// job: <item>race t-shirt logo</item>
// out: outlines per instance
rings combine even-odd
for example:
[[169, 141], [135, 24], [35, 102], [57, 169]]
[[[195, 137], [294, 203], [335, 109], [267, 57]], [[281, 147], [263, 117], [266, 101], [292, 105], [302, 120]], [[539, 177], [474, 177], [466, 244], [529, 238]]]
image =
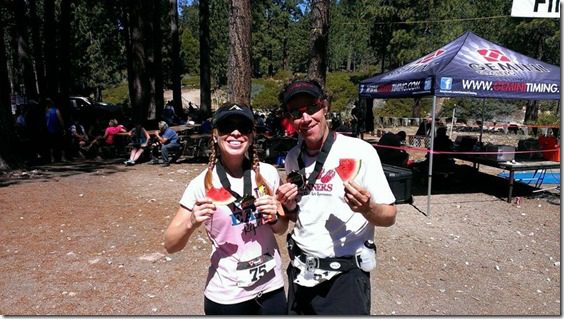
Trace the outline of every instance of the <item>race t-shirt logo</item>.
[[427, 55], [417, 62], [419, 64], [425, 64], [431, 62], [434, 58], [438, 57], [447, 51], [440, 49], [436, 51]]
[[481, 55], [489, 62], [511, 62], [509, 58], [506, 56], [500, 51], [496, 49], [478, 49], [477, 52]]

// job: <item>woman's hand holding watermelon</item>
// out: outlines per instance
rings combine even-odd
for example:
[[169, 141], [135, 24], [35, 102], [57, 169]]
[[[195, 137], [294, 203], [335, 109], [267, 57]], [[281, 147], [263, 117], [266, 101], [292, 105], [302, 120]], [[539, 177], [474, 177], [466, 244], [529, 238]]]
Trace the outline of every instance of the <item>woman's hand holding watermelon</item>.
[[258, 212], [262, 214], [263, 221], [268, 222], [274, 222], [277, 218], [278, 207], [276, 199], [272, 196], [267, 195], [258, 198], [255, 202], [256, 207]]
[[182, 250], [186, 245], [190, 237], [196, 228], [198, 228], [201, 223], [211, 218], [214, 213], [216, 208], [211, 199], [207, 198], [197, 200], [191, 210], [184, 206], [180, 206], [175, 216], [168, 227], [165, 233], [165, 248], [169, 253], [173, 253]]
[[215, 213], [216, 207], [213, 203], [211, 199], [207, 198], [197, 199], [191, 213], [190, 221], [193, 226], [198, 226], [203, 222], [212, 218], [213, 214]]

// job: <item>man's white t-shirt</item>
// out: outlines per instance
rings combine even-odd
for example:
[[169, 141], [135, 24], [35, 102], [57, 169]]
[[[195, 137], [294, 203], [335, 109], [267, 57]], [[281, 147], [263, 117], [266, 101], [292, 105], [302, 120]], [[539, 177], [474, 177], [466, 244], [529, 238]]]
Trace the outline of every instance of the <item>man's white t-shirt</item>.
[[[335, 170], [339, 165], [339, 159], [354, 159], [361, 160], [361, 167], [354, 181], [369, 191], [373, 202], [380, 204], [391, 204], [395, 202], [395, 198], [385, 177], [381, 163], [375, 148], [365, 141], [339, 134], [337, 134], [334, 143], [319, 175], [310, 192], [301, 191], [298, 200], [300, 211], [294, 228], [292, 237], [303, 252], [309, 255], [320, 258], [353, 256], [358, 248], [362, 246], [366, 240], [374, 240], [374, 226], [367, 221], [361, 213], [353, 212], [344, 200], [344, 187], [343, 182]], [[289, 151], [285, 163], [286, 173], [299, 169], [298, 160], [302, 148], [298, 145]], [[304, 277], [303, 270], [297, 277], [297, 283], [306, 286], [313, 286], [340, 273], [323, 271], [325, 275], [320, 278], [316, 275], [316, 280]], [[308, 157], [305, 151], [301, 155], [305, 165], [306, 179], [314, 169], [316, 157]], [[294, 264], [299, 266], [300, 262], [296, 257]]]

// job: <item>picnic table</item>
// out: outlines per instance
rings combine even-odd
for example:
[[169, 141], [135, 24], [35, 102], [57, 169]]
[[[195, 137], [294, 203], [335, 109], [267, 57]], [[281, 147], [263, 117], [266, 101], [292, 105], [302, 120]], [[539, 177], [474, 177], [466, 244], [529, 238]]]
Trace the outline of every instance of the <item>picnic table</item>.
[[184, 145], [183, 155], [189, 156], [194, 158], [203, 157], [208, 157], [211, 151], [209, 146], [209, 142], [211, 138], [211, 134], [207, 133], [203, 134], [190, 134], [184, 135], [180, 138], [187, 143]]
[[560, 162], [550, 161], [545, 160], [541, 161], [498, 161], [487, 157], [463, 154], [453, 154], [452, 158], [455, 158], [473, 163], [473, 167], [479, 169], [477, 166], [479, 164], [502, 169], [509, 171], [508, 182], [508, 189], [507, 202], [511, 203], [512, 199], [512, 195], [515, 178], [515, 172], [520, 171], [534, 171], [539, 174], [544, 175], [548, 169], [556, 169], [560, 168]]
[[180, 135], [184, 135], [196, 132], [199, 128], [202, 125], [198, 124], [193, 124], [189, 125], [181, 125], [171, 126], [169, 127]]

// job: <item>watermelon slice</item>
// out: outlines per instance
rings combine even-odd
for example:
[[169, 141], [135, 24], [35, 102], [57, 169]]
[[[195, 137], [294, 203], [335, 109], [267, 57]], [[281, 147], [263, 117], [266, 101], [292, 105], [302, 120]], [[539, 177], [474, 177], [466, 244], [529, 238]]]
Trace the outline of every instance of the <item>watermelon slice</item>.
[[340, 177], [344, 181], [342, 182], [347, 182], [353, 180], [357, 175], [360, 170], [361, 166], [361, 160], [357, 159], [345, 158], [341, 158], [343, 159], [339, 159], [339, 166], [335, 170]]
[[236, 199], [230, 192], [223, 187], [219, 188], [212, 187], [212, 188], [207, 191], [206, 194], [207, 197], [210, 198], [215, 205], [227, 205], [235, 201]]

